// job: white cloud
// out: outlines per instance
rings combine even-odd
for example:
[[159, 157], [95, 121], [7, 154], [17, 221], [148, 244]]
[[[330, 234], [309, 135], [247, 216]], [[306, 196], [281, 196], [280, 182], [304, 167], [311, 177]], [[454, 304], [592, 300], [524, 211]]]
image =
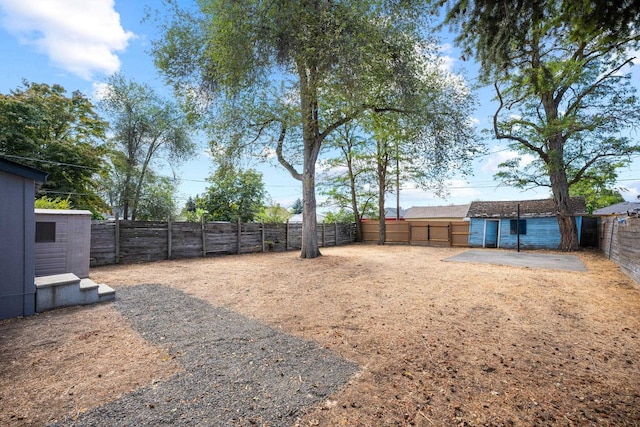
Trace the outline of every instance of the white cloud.
[[116, 53], [126, 49], [129, 39], [135, 37], [133, 33], [122, 28], [119, 15], [114, 9], [114, 0], [0, 0], [0, 8], [3, 14], [0, 24], [23, 44], [33, 46], [40, 52], [47, 55], [55, 66], [71, 72], [89, 81], [93, 73], [112, 74], [120, 69], [120, 61]]
[[529, 154], [521, 155], [514, 151], [504, 151], [498, 152], [490, 156], [485, 164], [481, 168], [481, 172], [494, 173], [499, 170], [498, 165], [508, 160], [516, 158], [520, 158], [520, 165], [524, 167], [531, 163], [535, 160], [534, 156]]
[[449, 72], [452, 71], [456, 60], [450, 55], [453, 51], [453, 46], [449, 43], [445, 43], [437, 46], [439, 66], [442, 70]]
[[266, 146], [264, 146], [259, 156], [261, 158], [265, 160], [268, 160], [277, 159], [277, 154], [276, 150], [270, 147]]
[[109, 93], [111, 91], [111, 87], [109, 84], [102, 82], [94, 82], [92, 85], [93, 90], [92, 93], [92, 99], [96, 101], [100, 101], [104, 99]]
[[640, 181], [634, 181], [630, 182], [625, 182], [622, 189], [620, 191], [621, 194], [626, 201], [630, 201], [635, 202], [640, 200]]

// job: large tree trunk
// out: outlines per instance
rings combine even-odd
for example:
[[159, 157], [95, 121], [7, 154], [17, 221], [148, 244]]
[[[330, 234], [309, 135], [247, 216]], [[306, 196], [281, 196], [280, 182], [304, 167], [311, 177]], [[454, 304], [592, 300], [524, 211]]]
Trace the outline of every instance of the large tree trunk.
[[313, 155], [315, 150], [309, 149], [305, 149], [305, 153], [303, 179], [303, 214], [301, 258], [315, 258], [321, 256], [318, 245], [316, 210], [315, 179], [315, 163], [317, 159], [317, 154]]
[[302, 116], [302, 133], [304, 148], [304, 157], [302, 178], [303, 186], [303, 217], [301, 258], [315, 258], [321, 255], [318, 246], [316, 211], [315, 178], [315, 169], [322, 142], [319, 130], [318, 95], [316, 84], [317, 69], [312, 65], [308, 67], [304, 64], [298, 64], [298, 70], [300, 81], [300, 104]]
[[576, 223], [570, 203], [569, 188], [563, 156], [564, 142], [561, 135], [555, 135], [549, 139], [549, 153], [547, 165], [548, 166], [551, 186], [554, 201], [561, 240], [557, 250], [564, 251], [573, 251], [579, 249], [579, 244]]
[[[547, 138], [548, 148], [546, 155], [543, 158], [548, 168], [552, 192], [555, 205], [557, 218], [561, 240], [557, 250], [564, 251], [573, 251], [579, 249], [578, 235], [575, 220], [570, 203], [569, 189], [566, 171], [567, 167], [564, 158], [564, 149], [566, 140], [560, 132], [551, 135]], [[559, 118], [559, 99], [556, 99], [555, 92], [542, 92], [541, 99], [544, 109], [547, 123], [554, 123]], [[539, 50], [534, 50], [533, 64], [537, 67], [539, 64]]]
[[565, 170], [550, 173], [553, 197], [557, 211], [557, 218], [561, 240], [557, 250], [564, 251], [573, 251], [579, 249], [579, 244], [576, 223], [570, 204], [570, 198]]

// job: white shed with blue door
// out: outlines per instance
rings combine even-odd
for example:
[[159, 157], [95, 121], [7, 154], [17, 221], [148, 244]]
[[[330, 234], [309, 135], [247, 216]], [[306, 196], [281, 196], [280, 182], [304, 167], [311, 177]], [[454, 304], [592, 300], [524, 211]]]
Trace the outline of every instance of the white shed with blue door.
[[[554, 201], [550, 199], [543, 199], [539, 200], [509, 201], [479, 201], [471, 203], [468, 213], [470, 219], [469, 242], [470, 247], [505, 248], [516, 248], [520, 239], [520, 247], [524, 249], [556, 249], [559, 245], [561, 240]], [[577, 197], [570, 200], [571, 209], [574, 213], [579, 239], [581, 234], [582, 222], [582, 217], [587, 215], [586, 205], [584, 199]], [[518, 205], [520, 214], [518, 223]]]

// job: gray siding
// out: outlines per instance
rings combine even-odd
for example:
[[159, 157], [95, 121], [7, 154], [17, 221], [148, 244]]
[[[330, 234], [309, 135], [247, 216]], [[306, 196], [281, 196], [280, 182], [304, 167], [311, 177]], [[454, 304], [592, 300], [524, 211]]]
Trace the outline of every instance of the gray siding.
[[24, 315], [32, 315], [35, 310], [34, 260], [33, 256], [35, 233], [35, 227], [33, 207], [34, 193], [34, 181], [4, 171], [0, 171], [0, 226], [0, 319]]
[[35, 257], [36, 263], [35, 272], [36, 276], [41, 276], [66, 273], [73, 273], [81, 278], [89, 278], [89, 268], [91, 221], [91, 213], [87, 211], [61, 211], [43, 210], [37, 209], [35, 222], [56, 222], [56, 233], [55, 242], [40, 242], [35, 244]]

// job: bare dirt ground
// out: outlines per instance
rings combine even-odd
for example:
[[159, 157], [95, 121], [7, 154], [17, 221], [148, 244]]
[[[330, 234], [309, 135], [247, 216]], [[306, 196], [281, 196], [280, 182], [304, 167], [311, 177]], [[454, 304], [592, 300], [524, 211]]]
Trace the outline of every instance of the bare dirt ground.
[[[341, 391], [316, 408], [310, 408], [298, 426], [383, 426], [640, 425], [640, 289], [611, 262], [596, 252], [578, 253], [588, 269], [586, 273], [441, 261], [465, 249], [394, 246], [351, 246], [323, 249], [323, 258], [302, 261], [295, 253], [261, 254], [104, 267], [91, 270], [91, 279], [119, 288], [142, 283], [164, 284], [318, 344], [357, 364], [362, 368]], [[70, 308], [0, 323], [0, 425], [44, 425], [65, 415], [80, 413], [131, 391], [166, 379], [182, 368], [165, 349], [154, 347], [131, 329], [109, 303], [90, 307]]]

